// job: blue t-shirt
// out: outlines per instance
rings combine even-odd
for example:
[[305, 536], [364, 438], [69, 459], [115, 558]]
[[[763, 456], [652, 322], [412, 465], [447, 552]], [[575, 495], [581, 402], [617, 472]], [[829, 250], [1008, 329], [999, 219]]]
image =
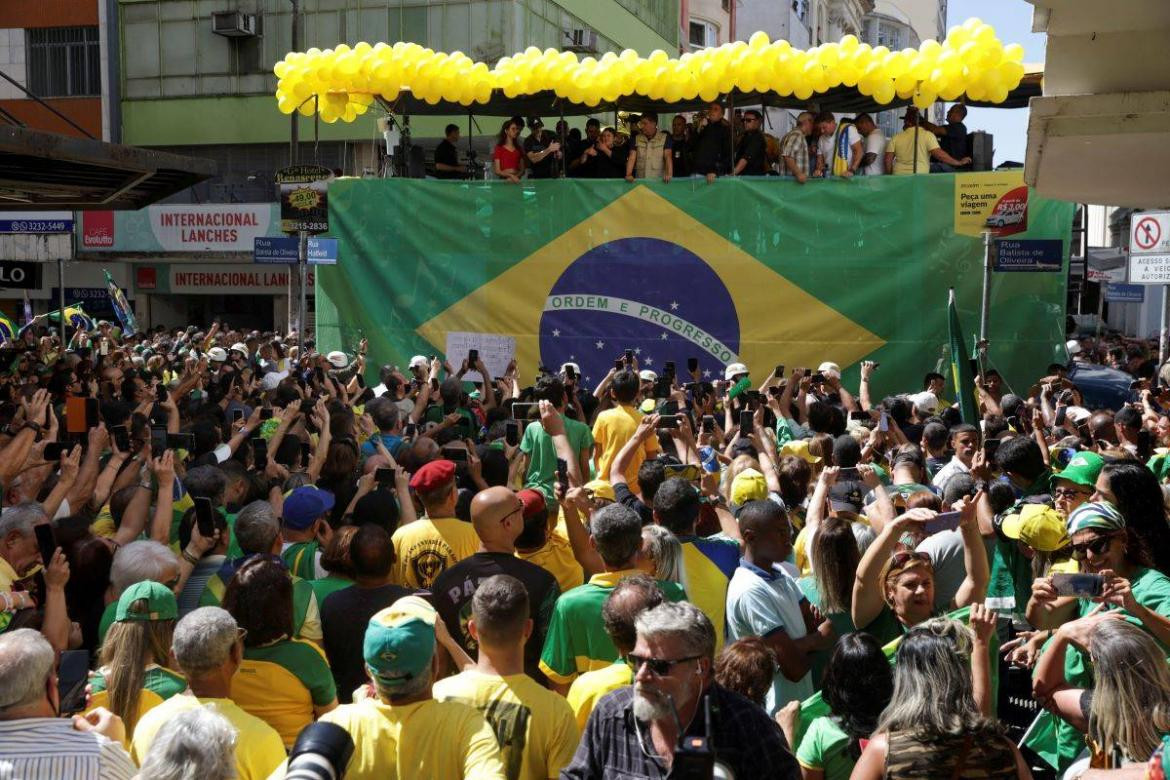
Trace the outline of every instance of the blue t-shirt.
[[391, 455], [396, 456], [403, 442], [402, 438], [396, 435], [384, 433], [376, 433], [360, 447], [363, 458], [367, 458], [371, 457], [377, 453], [375, 440], [380, 440], [384, 446]]

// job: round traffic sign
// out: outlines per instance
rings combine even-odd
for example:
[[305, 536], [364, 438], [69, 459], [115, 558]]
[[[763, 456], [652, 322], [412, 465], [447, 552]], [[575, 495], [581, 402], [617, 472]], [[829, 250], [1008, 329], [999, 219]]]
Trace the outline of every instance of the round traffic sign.
[[1152, 248], [1157, 245], [1161, 238], [1161, 226], [1158, 220], [1153, 217], [1144, 217], [1137, 222], [1134, 229], [1134, 241], [1137, 247], [1142, 250], [1147, 250]]

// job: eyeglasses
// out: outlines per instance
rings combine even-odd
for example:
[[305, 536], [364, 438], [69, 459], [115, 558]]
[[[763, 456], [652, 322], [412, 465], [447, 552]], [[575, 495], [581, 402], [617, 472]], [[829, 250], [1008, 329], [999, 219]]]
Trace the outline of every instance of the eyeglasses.
[[1119, 534], [1115, 532], [1110, 534], [1098, 536], [1090, 541], [1071, 545], [1071, 553], [1073, 558], [1079, 560], [1085, 559], [1090, 552], [1097, 556], [1104, 555], [1111, 541]]
[[625, 662], [635, 674], [641, 669], [643, 665], [647, 665], [650, 671], [655, 675], [660, 677], [668, 675], [675, 665], [695, 660], [701, 657], [697, 655], [673, 660], [658, 659], [635, 655], [631, 653], [624, 657]]
[[1087, 497], [1091, 494], [1087, 492], [1070, 488], [1057, 488], [1053, 490], [1052, 495], [1057, 498], [1073, 499], [1079, 497]]

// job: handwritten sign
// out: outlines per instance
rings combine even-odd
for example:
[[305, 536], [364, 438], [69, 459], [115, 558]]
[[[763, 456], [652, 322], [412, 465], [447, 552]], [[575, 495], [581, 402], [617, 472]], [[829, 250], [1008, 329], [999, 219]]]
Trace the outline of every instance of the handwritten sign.
[[[515, 337], [487, 333], [461, 332], [448, 331], [446, 337], [446, 360], [457, 372], [471, 349], [478, 350], [479, 358], [494, 378], [504, 374], [510, 361], [515, 357], [516, 347]], [[477, 371], [469, 370], [463, 377], [465, 381], [482, 382], [483, 378]]]

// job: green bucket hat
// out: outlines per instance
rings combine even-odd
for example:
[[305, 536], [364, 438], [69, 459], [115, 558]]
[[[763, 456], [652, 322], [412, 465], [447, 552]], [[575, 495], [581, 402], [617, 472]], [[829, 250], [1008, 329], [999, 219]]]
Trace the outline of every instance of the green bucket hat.
[[[132, 621], [151, 622], [177, 619], [177, 602], [173, 592], [163, 584], [149, 580], [136, 583], [125, 590], [119, 599], [115, 615], [115, 622], [128, 622]], [[145, 609], [135, 609], [134, 604], [142, 599], [146, 601]]]

